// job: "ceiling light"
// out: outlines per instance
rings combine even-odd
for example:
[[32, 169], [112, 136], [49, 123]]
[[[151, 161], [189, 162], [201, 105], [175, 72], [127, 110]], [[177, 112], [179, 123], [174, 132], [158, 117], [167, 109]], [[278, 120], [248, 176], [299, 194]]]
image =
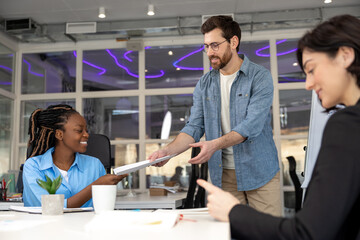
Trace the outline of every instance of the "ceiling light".
[[299, 63], [295, 62], [293, 64], [294, 68], [296, 66], [298, 66], [298, 64]]
[[148, 6], [148, 10], [147, 15], [151, 16], [155, 15], [154, 9], [154, 5], [153, 4], [149, 4]]
[[99, 9], [99, 13], [98, 17], [101, 18], [106, 18], [105, 9], [104, 7], [100, 7]]
[[170, 55], [173, 55], [173, 53], [174, 52], [170, 51], [169, 50], [168, 55], [172, 56]]
[[327, 4], [332, 2], [332, 0], [324, 0], [324, 3]]
[[178, 66], [176, 69], [177, 71], [181, 70]]

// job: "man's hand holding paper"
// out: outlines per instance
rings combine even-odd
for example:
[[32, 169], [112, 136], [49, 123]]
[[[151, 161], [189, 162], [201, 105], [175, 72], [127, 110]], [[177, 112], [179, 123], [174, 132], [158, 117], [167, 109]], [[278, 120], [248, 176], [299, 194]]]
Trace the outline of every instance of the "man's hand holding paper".
[[[163, 149], [162, 149], [152, 153], [148, 158], [149, 161], [152, 162], [156, 161], [156, 159], [161, 158], [165, 156], [168, 156], [169, 154], [165, 148]], [[166, 160], [153, 164], [154, 165], [152, 166], [161, 167], [166, 164], [169, 160], [170, 159]]]
[[154, 165], [162, 162], [165, 161], [167, 162], [169, 159], [177, 155], [175, 154], [171, 155], [165, 156], [158, 158], [157, 158], [154, 160], [153, 161], [147, 160], [142, 161], [131, 164], [126, 165], [119, 167], [118, 167], [113, 170], [115, 175], [121, 175], [125, 174], [139, 170], [148, 166]]

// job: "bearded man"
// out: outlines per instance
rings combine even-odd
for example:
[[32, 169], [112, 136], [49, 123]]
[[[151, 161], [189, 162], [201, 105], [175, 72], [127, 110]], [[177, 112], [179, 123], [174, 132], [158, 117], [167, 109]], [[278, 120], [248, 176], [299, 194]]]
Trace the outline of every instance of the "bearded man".
[[[208, 163], [211, 180], [213, 184], [232, 194], [239, 199], [241, 204], [246, 204], [260, 211], [277, 216], [281, 215], [279, 164], [277, 153], [272, 134], [270, 109], [272, 104], [273, 94], [273, 83], [271, 75], [267, 69], [252, 62], [242, 54], [238, 55], [241, 36], [241, 30], [238, 23], [228, 16], [213, 16], [202, 25], [201, 30], [204, 36], [204, 50], [209, 58], [212, 70], [201, 77], [195, 88], [193, 95], [193, 104], [189, 120], [176, 138], [168, 145], [150, 155], [149, 160], [153, 161], [157, 158], [169, 155], [181, 153], [191, 147], [200, 147], [201, 151], [197, 156], [189, 160], [189, 163], [194, 164]], [[198, 142], [205, 133], [206, 141]], [[156, 165], [161, 166], [167, 162], [161, 162]]]

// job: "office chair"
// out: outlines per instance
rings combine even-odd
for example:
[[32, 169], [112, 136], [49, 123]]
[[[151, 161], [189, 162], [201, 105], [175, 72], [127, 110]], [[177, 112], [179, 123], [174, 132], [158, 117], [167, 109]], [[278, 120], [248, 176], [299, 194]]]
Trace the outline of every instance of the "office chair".
[[286, 157], [289, 163], [289, 172], [290, 176], [295, 188], [295, 212], [299, 211], [301, 209], [302, 199], [302, 195], [303, 191], [298, 177], [295, 171], [296, 169], [296, 162], [294, 157], [293, 156], [290, 156]]
[[105, 168], [108, 174], [110, 172], [111, 164], [111, 146], [109, 138], [105, 135], [101, 134], [90, 134], [89, 137], [88, 141], [87, 150], [83, 154], [95, 157], [99, 159], [101, 161]]
[[[185, 200], [182, 207], [183, 209], [192, 208], [197, 208], [206, 207], [205, 201], [206, 197], [205, 193], [205, 189], [199, 186], [196, 182], [196, 180], [200, 178], [206, 180], [207, 180], [208, 176], [208, 162], [201, 164], [192, 164], [192, 169], [190, 179], [188, 192]], [[199, 154], [201, 149], [197, 147], [198, 148], [192, 148], [192, 152], [191, 156], [192, 158], [198, 155]]]

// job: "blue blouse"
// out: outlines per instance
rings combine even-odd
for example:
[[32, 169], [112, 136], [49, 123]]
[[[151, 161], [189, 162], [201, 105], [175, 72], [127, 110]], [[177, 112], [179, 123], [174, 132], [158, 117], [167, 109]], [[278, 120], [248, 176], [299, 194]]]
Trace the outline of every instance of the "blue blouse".
[[[55, 148], [51, 148], [43, 154], [27, 159], [24, 165], [23, 172], [23, 182], [24, 186], [23, 195], [24, 206], [41, 206], [41, 195], [47, 195], [47, 191], [39, 186], [36, 181], [38, 179], [45, 181], [45, 175], [53, 179], [61, 175], [60, 170], [53, 164], [52, 154]], [[74, 162], [68, 171], [69, 182], [63, 179], [61, 185], [56, 193], [59, 194], [64, 194], [64, 207], [67, 208], [67, 199], [78, 193], [100, 177], [106, 174], [105, 169], [100, 160], [94, 157], [76, 153], [75, 161]], [[81, 207], [93, 207], [92, 198]]]

